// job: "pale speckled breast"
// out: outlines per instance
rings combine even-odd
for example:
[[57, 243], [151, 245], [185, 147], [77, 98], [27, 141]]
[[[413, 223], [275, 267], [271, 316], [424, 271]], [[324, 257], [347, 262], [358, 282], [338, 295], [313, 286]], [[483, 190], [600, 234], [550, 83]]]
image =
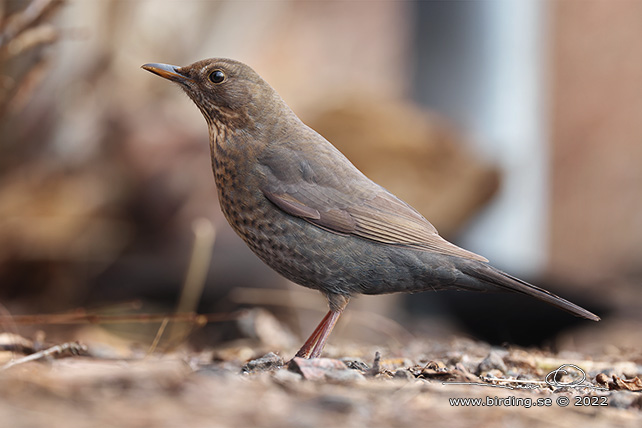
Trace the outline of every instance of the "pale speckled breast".
[[288, 230], [288, 223], [294, 221], [298, 223], [299, 219], [292, 219], [267, 200], [259, 188], [260, 178], [259, 174], [251, 163], [251, 156], [245, 156], [237, 150], [227, 150], [219, 144], [212, 151], [212, 164], [220, 206], [225, 217], [230, 225], [256, 255], [273, 269], [287, 278], [304, 286], [318, 289], [320, 285], [308, 277], [315, 273], [307, 271], [302, 273], [300, 267], [306, 264], [305, 256], [297, 248], [304, 243], [294, 230]]

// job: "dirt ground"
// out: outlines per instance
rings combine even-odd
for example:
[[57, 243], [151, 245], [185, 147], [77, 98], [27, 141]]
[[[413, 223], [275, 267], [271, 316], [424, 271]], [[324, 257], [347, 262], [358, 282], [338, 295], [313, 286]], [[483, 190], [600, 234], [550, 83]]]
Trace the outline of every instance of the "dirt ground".
[[[66, 350], [46, 348], [51, 355], [32, 361], [19, 360], [32, 351], [28, 342], [20, 349], [17, 337], [12, 337], [13, 349], [3, 353], [4, 366], [0, 372], [0, 427], [309, 427], [446, 426], [450, 428], [475, 426], [556, 427], [640, 426], [642, 419], [641, 368], [636, 356], [626, 360], [606, 353], [588, 355], [567, 351], [555, 354], [536, 349], [496, 347], [460, 337], [428, 342], [415, 340], [398, 349], [369, 346], [328, 346], [323, 359], [287, 361], [296, 349], [287, 349], [273, 354], [259, 344], [238, 343], [214, 350], [194, 351], [185, 349], [168, 353], [149, 353], [134, 349], [125, 350], [97, 341], [88, 346], [73, 344]], [[469, 398], [483, 400], [474, 404], [451, 401]]]

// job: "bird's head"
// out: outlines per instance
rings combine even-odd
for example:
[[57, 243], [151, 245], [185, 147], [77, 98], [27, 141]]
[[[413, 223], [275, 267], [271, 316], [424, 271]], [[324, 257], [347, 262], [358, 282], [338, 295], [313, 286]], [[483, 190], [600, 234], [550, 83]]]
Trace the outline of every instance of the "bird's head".
[[144, 64], [142, 68], [168, 80], [178, 83], [199, 108], [210, 126], [224, 126], [235, 129], [244, 129], [253, 124], [257, 118], [269, 113], [270, 107], [279, 108], [282, 101], [276, 92], [250, 67], [238, 61], [227, 59], [214, 58], [199, 61], [184, 67], [154, 63]]

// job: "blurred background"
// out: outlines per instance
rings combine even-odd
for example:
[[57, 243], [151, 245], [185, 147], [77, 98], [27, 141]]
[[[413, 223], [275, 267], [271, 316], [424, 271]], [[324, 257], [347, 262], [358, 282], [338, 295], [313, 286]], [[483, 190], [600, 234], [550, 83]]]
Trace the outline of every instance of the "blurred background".
[[[172, 1], [112, 1], [0, 0], [0, 295], [5, 329], [27, 334], [33, 329], [91, 340], [101, 334], [94, 326], [14, 325], [7, 321], [20, 314], [116, 314], [188, 311], [226, 316], [193, 333], [189, 338], [196, 346], [212, 346], [243, 338], [287, 349], [292, 340], [259, 331], [261, 325], [281, 324], [294, 332], [294, 346], [311, 331], [327, 309], [320, 294], [289, 284], [262, 264], [230, 229], [219, 209], [209, 159], [207, 126], [197, 109], [175, 86], [140, 69], [147, 61], [184, 65], [207, 57], [230, 57], [248, 63], [274, 87], [301, 118], [344, 152], [363, 172], [420, 210], [446, 238], [487, 257], [494, 265], [570, 299], [605, 318], [597, 325], [519, 296], [448, 293], [355, 298], [332, 340], [403, 344], [405, 336], [445, 337], [456, 332], [497, 344], [505, 342], [589, 350], [593, 347], [639, 348], [642, 320], [642, 53], [642, 2], [501, 0], [416, 2]], [[142, 342], [152, 340], [158, 324], [120, 331]], [[237, 313], [238, 308], [261, 308]]]

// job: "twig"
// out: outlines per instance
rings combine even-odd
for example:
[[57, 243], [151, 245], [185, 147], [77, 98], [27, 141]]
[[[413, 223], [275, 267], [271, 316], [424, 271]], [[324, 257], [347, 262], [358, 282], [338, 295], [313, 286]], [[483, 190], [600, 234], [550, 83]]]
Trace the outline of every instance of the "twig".
[[168, 323], [169, 322], [168, 318], [165, 318], [162, 322], [152, 343], [147, 353], [147, 355], [149, 355], [153, 353], [157, 347]]
[[379, 351], [376, 351], [375, 354], [372, 367], [367, 373], [368, 376], [374, 377], [381, 373], [381, 368], [380, 363], [381, 359], [381, 355]]
[[208, 323], [234, 320], [243, 316], [246, 312], [245, 310], [233, 311], [235, 312], [225, 313], [199, 314], [191, 313], [153, 314], [103, 315], [98, 315], [82, 313], [60, 314], [28, 315], [14, 315], [10, 316], [4, 315], [0, 316], [0, 324], [4, 323], [11, 322], [15, 325], [60, 325], [83, 324], [112, 324], [135, 323], [156, 323], [161, 322], [165, 319], [175, 322], [188, 322], [200, 326]]
[[195, 311], [203, 291], [205, 281], [210, 264], [216, 236], [216, 231], [209, 219], [199, 218], [193, 222], [192, 227], [194, 235], [194, 242], [189, 265], [178, 304], [176, 310], [177, 313], [185, 313]]
[[62, 353], [68, 350], [74, 355], [78, 355], [82, 353], [86, 353], [88, 350], [86, 346], [77, 342], [69, 342], [63, 344], [54, 346], [49, 348], [32, 354], [15, 360], [10, 361], [1, 367], [0, 370], [5, 370], [16, 365], [36, 360], [53, 355]]
[[[216, 231], [211, 222], [205, 218], [198, 218], [192, 222], [192, 228], [194, 235], [194, 240], [192, 252], [179, 300], [176, 309], [176, 313], [191, 313], [197, 310], [198, 303], [201, 298], [212, 257], [213, 249], [215, 243]], [[189, 326], [173, 323], [170, 328], [169, 333], [169, 343], [176, 343], [188, 336], [191, 331]]]

